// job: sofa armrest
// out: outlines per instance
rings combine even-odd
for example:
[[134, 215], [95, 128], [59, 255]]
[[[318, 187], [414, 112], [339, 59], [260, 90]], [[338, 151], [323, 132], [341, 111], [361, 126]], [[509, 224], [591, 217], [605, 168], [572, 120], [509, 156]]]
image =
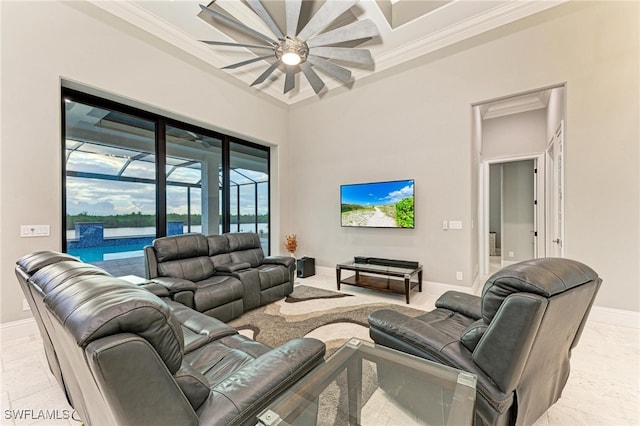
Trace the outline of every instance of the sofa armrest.
[[170, 293], [169, 289], [165, 286], [155, 282], [151, 281], [146, 283], [141, 284], [140, 287], [154, 294], [159, 297], [169, 297]]
[[266, 256], [263, 261], [264, 264], [275, 264], [282, 265], [292, 270], [295, 266], [296, 259], [290, 256]]
[[169, 277], [158, 277], [153, 279], [153, 282], [159, 284], [168, 289], [171, 294], [172, 294], [184, 291], [189, 291], [194, 292], [197, 288], [196, 284], [193, 282], [185, 279]]
[[447, 291], [436, 301], [435, 306], [438, 308], [442, 308], [457, 312], [475, 320], [482, 319], [481, 310], [481, 298], [477, 296], [465, 293], [454, 291]]
[[236, 272], [242, 270], [251, 268], [251, 265], [247, 262], [243, 262], [241, 263], [232, 263], [224, 264], [216, 266], [216, 271], [218, 272], [227, 273], [231, 273]]
[[212, 422], [214, 418], [217, 424], [243, 424], [252, 417], [255, 423], [255, 416], [271, 402], [283, 392], [322, 361], [325, 353], [325, 343], [312, 338], [296, 338], [262, 355], [245, 365], [211, 388], [211, 395], [198, 411], [202, 424]]

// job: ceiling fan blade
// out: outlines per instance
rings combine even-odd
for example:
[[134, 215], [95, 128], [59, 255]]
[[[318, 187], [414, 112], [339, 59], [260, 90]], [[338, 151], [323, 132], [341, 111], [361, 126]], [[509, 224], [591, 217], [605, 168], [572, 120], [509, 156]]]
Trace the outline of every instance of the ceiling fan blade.
[[304, 62], [299, 65], [311, 85], [316, 94], [317, 94], [323, 89], [325, 85], [324, 83], [317, 74], [312, 68], [308, 62]]
[[377, 36], [379, 32], [375, 24], [369, 19], [358, 21], [310, 38], [307, 42], [308, 47], [313, 47], [330, 45], [338, 43], [372, 37]]
[[294, 89], [295, 85], [295, 73], [293, 67], [286, 67], [285, 74], [285, 80], [284, 91], [283, 93], [285, 94]]
[[263, 60], [275, 57], [272, 53], [271, 55], [267, 55], [253, 58], [248, 60], [233, 64], [220, 68], [222, 69], [233, 69], [246, 65]]
[[256, 38], [266, 41], [271, 44], [278, 44], [275, 40], [268, 36], [257, 31], [234, 19], [228, 17], [206, 6], [200, 5], [201, 11], [197, 16], [216, 28], [216, 20], [224, 23], [235, 29], [242, 31]]
[[266, 80], [281, 63], [281, 61], [277, 60], [268, 67], [250, 86], [254, 86], [255, 85], [260, 84]]
[[359, 0], [326, 0], [326, 1], [310, 20], [297, 36], [300, 39], [306, 41], [307, 39], [323, 30], [333, 22], [338, 17], [356, 4]]
[[347, 84], [351, 79], [352, 72], [345, 68], [335, 64], [329, 61], [317, 56], [310, 55], [306, 60], [310, 63], [327, 74], [341, 82]]
[[256, 45], [239, 43], [229, 42], [215, 41], [201, 40], [201, 42], [211, 45], [227, 46], [236, 47], [242, 47], [254, 49], [259, 49], [274, 50], [274, 47], [272, 46]]
[[260, 0], [247, 0], [248, 4], [254, 11], [265, 23], [278, 38], [283, 38], [284, 36], [282, 32], [278, 26], [268, 12], [264, 7]]
[[369, 50], [365, 49], [358, 49], [338, 47], [315, 47], [310, 49], [310, 54], [327, 58], [335, 59], [359, 64], [367, 66], [372, 66], [374, 63], [373, 59]]
[[291, 0], [285, 2], [286, 22], [286, 35], [290, 37], [295, 37], [297, 30], [298, 23], [302, 4], [302, 0]]

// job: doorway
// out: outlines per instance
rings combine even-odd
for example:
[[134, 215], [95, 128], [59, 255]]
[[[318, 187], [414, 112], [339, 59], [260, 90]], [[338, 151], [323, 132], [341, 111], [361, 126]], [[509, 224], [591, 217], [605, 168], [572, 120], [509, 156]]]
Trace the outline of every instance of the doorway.
[[507, 265], [532, 258], [539, 257], [538, 248], [538, 199], [542, 196], [538, 192], [539, 185], [537, 179], [539, 157], [525, 159], [511, 160], [499, 160], [488, 164], [488, 183], [489, 251], [489, 274]]
[[532, 258], [564, 255], [564, 193], [565, 121], [566, 109], [564, 84], [483, 102], [473, 105], [473, 138], [472, 145], [476, 151], [478, 160], [478, 276], [486, 276], [505, 265]]

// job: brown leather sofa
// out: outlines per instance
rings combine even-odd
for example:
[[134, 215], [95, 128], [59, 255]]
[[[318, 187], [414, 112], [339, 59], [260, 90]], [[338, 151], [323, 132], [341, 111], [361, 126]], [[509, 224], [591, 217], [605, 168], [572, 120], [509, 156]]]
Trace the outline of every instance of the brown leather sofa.
[[256, 424], [256, 415], [286, 389], [323, 360], [325, 344], [315, 339], [298, 338], [274, 349], [238, 334], [236, 330], [216, 319], [198, 312], [172, 300], [166, 287], [152, 282], [139, 286], [111, 276], [100, 268], [83, 263], [66, 254], [54, 252], [37, 252], [17, 260], [16, 274], [38, 324], [51, 370], [84, 423], [90, 425], [199, 425]]
[[[435, 310], [414, 318], [389, 310], [374, 311], [369, 317], [370, 336], [376, 343], [475, 374], [477, 378], [476, 425], [530, 425], [559, 399], [569, 376], [571, 351], [577, 344], [602, 281], [592, 269], [581, 263], [568, 259], [546, 258], [523, 262], [506, 267], [491, 276], [484, 286], [481, 297], [459, 292], [447, 292], [437, 300]], [[393, 372], [379, 372], [386, 381], [393, 382]]]
[[170, 292], [172, 299], [196, 310], [224, 321], [228, 321], [239, 316], [249, 310], [283, 298], [292, 292], [295, 275], [295, 259], [288, 256], [264, 256], [259, 237], [257, 233], [228, 233], [220, 235], [189, 234], [159, 238], [144, 249], [146, 277], [165, 286]]

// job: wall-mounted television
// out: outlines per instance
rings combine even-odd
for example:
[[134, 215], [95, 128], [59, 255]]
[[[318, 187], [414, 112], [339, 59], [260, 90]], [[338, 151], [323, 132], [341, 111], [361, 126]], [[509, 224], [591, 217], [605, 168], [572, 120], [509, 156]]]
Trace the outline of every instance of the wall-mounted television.
[[346, 227], [402, 228], [414, 228], [414, 180], [399, 180], [393, 181], [351, 184], [341, 185], [340, 190], [341, 216], [341, 226]]

